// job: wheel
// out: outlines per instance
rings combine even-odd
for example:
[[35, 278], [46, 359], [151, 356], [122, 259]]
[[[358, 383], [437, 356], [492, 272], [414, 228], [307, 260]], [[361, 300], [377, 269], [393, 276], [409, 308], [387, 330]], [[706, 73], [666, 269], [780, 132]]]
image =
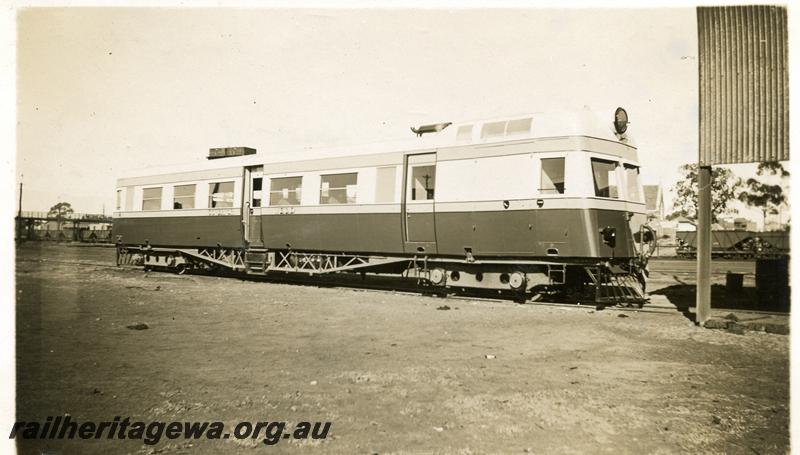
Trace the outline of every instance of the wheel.
[[440, 268], [435, 268], [429, 271], [429, 279], [431, 283], [437, 286], [441, 286], [445, 284], [447, 274], [445, 270]]
[[520, 272], [513, 272], [509, 277], [509, 284], [512, 289], [517, 290], [524, 289], [526, 281], [526, 278], [524, 274]]

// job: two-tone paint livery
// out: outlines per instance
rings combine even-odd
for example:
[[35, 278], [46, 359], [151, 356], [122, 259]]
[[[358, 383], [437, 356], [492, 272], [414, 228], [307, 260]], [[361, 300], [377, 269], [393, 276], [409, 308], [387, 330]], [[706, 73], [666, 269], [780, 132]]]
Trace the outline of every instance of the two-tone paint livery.
[[276, 272], [330, 273], [335, 272], [393, 273], [419, 277], [425, 284], [444, 292], [449, 288], [482, 288], [515, 290], [522, 296], [538, 290], [566, 287], [573, 291], [593, 289], [595, 298], [639, 302], [644, 298], [635, 281], [642, 282], [648, 238], [637, 151], [626, 134], [626, 114], [620, 109], [606, 120], [588, 112], [575, 115], [531, 115], [485, 121], [430, 125], [414, 130], [419, 136], [407, 142], [346, 149], [330, 149], [282, 154], [244, 154], [252, 149], [231, 149], [234, 155], [190, 165], [141, 173], [119, 179], [114, 228], [122, 261], [143, 261], [144, 266], [164, 266], [178, 269], [223, 267], [252, 274]]

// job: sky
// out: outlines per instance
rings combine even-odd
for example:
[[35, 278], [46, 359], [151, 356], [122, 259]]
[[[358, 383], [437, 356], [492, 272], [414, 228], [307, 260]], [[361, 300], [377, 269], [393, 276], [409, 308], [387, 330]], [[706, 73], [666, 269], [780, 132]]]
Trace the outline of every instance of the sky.
[[203, 160], [210, 146], [251, 146], [263, 153], [286, 153], [306, 147], [353, 145], [407, 138], [412, 125], [538, 112], [626, 107], [630, 118], [629, 132], [638, 145], [644, 183], [670, 187], [679, 179], [678, 166], [697, 160], [697, 49], [694, 7], [635, 9], [406, 9], [106, 8], [34, 8], [19, 10], [17, 24], [17, 180], [24, 183], [23, 210], [46, 210], [59, 201], [69, 201], [77, 212], [112, 212], [116, 180], [130, 169]]

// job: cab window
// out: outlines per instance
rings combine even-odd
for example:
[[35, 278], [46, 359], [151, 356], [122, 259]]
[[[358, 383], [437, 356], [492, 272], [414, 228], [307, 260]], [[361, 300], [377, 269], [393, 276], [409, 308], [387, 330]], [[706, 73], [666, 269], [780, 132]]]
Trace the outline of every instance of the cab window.
[[636, 166], [625, 164], [624, 166], [626, 177], [626, 187], [627, 199], [634, 202], [644, 202], [641, 191], [641, 187], [639, 179], [639, 168]]
[[541, 160], [540, 192], [544, 194], [564, 194], [565, 188], [565, 158], [545, 158]]
[[592, 158], [591, 160], [595, 192], [595, 196], [609, 198], [619, 198], [618, 186], [616, 169], [618, 166], [618, 162]]

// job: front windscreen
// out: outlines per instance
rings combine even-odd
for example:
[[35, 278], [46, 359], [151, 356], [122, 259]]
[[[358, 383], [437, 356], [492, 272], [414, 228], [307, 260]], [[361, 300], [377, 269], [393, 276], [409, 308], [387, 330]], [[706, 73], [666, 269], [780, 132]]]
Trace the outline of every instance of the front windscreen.
[[635, 166], [626, 164], [624, 167], [626, 176], [626, 186], [627, 200], [635, 202], [643, 202], [643, 200], [639, 178], [639, 168]]
[[619, 164], [616, 162], [592, 158], [591, 162], [594, 182], [595, 196], [599, 197], [614, 198], [619, 198], [616, 169]]

